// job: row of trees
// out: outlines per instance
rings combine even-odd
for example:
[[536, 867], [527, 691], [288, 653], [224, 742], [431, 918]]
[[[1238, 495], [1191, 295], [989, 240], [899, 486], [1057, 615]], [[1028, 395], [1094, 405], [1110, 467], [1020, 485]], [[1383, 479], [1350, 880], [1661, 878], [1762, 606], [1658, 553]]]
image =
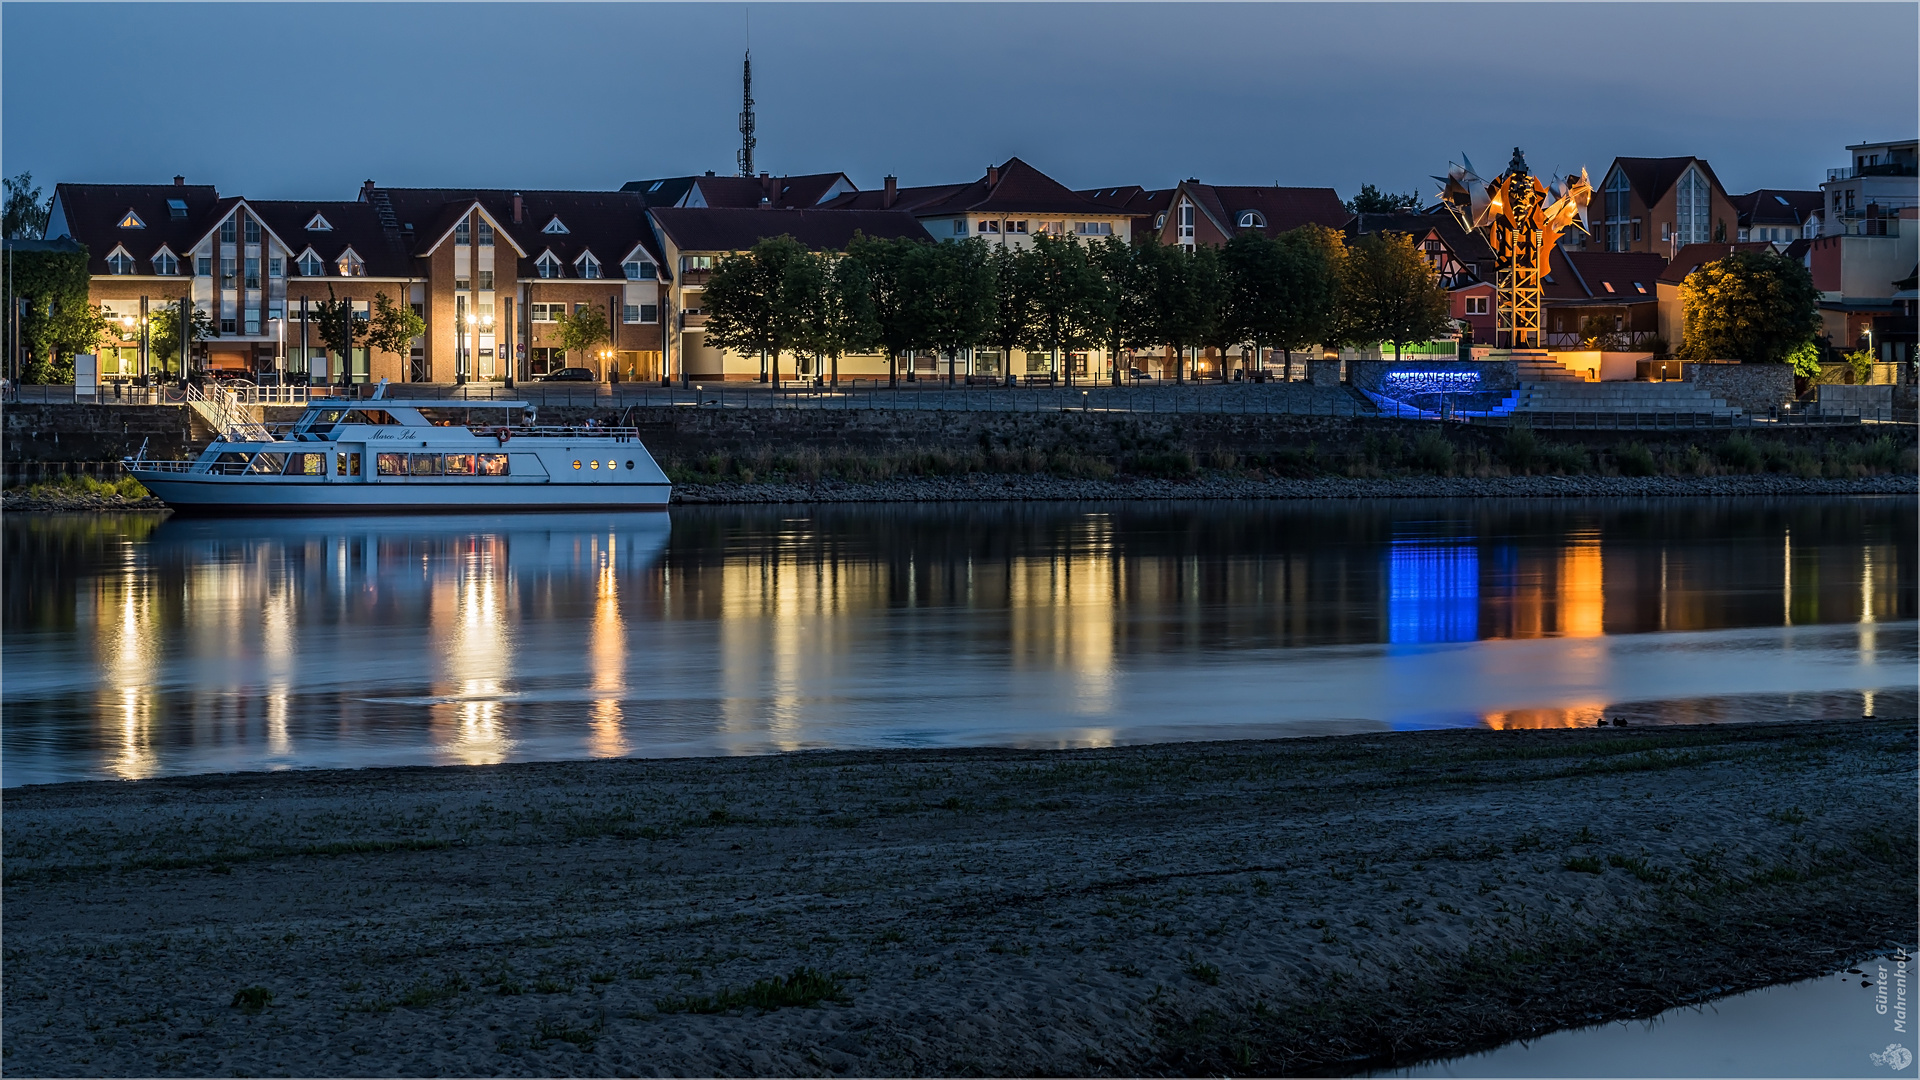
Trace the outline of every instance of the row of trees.
[[711, 346], [760, 357], [775, 382], [783, 351], [815, 357], [837, 383], [839, 357], [852, 353], [887, 355], [890, 380], [897, 380], [900, 357], [926, 351], [949, 358], [969, 348], [1040, 351], [1055, 355], [1098, 348], [1117, 358], [1129, 349], [1174, 347], [1176, 377], [1183, 380], [1199, 350], [1247, 346], [1286, 353], [1314, 346], [1392, 342], [1397, 349], [1449, 330], [1447, 294], [1423, 256], [1404, 235], [1369, 235], [1350, 245], [1336, 232], [1309, 224], [1273, 239], [1250, 231], [1220, 249], [1126, 242], [1110, 237], [1088, 243], [1037, 235], [1029, 248], [1011, 248], [974, 240], [951, 243], [856, 236], [844, 252], [812, 252], [787, 235], [762, 240], [748, 252], [722, 259], [705, 287], [706, 339]]

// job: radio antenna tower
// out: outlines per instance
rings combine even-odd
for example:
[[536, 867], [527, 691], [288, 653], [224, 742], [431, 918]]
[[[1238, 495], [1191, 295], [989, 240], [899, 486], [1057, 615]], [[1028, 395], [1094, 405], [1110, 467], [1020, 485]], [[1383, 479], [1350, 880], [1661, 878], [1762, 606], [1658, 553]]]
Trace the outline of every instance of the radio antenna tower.
[[749, 47], [745, 53], [743, 64], [743, 107], [739, 117], [739, 128], [742, 138], [741, 148], [737, 155], [737, 163], [741, 177], [751, 177], [755, 175], [754, 160], [754, 151], [757, 141], [755, 137], [755, 121], [753, 108], [750, 41], [749, 37]]

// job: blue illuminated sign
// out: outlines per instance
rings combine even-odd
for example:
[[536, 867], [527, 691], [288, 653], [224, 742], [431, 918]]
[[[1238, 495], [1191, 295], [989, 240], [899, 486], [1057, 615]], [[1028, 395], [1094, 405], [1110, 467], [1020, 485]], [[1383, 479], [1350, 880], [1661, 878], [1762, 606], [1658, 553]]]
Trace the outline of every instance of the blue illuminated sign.
[[1382, 382], [1390, 394], [1401, 396], [1443, 393], [1475, 393], [1482, 389], [1480, 372], [1474, 370], [1416, 371], [1397, 370], [1386, 373]]

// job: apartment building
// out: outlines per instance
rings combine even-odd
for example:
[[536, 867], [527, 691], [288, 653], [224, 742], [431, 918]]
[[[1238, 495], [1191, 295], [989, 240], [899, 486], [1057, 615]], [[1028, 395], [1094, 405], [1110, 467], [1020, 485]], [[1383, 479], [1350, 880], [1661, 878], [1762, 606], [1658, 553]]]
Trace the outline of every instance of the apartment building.
[[1310, 222], [1338, 231], [1352, 218], [1333, 188], [1238, 186], [1204, 184], [1193, 178], [1165, 191], [1148, 191], [1139, 187], [1095, 189], [1078, 193], [1096, 203], [1122, 207], [1134, 216], [1132, 231], [1134, 236], [1152, 236], [1164, 244], [1222, 246], [1242, 232], [1257, 231], [1271, 238]]
[[[215, 335], [195, 346], [192, 364], [208, 373], [299, 381], [453, 382], [536, 377], [561, 367], [588, 367], [599, 378], [658, 378], [664, 371], [667, 334], [661, 315], [661, 260], [643, 199], [627, 193], [442, 189], [384, 189], [369, 180], [353, 201], [248, 200], [176, 178], [172, 185], [57, 185], [47, 235], [77, 239], [90, 251], [90, 298], [127, 329], [122, 342], [102, 358], [106, 377], [131, 377], [147, 368], [140, 322], [162, 304], [187, 296], [211, 321]], [[329, 300], [347, 301], [364, 324], [378, 296], [414, 307], [428, 328], [405, 352], [391, 354], [358, 345], [340, 356], [320, 340], [316, 305]], [[591, 356], [565, 356], [554, 331], [559, 319], [589, 308], [605, 312], [610, 339]]]
[[1899, 219], [1900, 211], [1920, 204], [1920, 140], [1908, 139], [1855, 144], [1847, 147], [1853, 164], [1828, 170], [1826, 180], [1821, 186], [1825, 226], [1821, 236], [1885, 234], [1889, 222]]
[[1124, 242], [1132, 240], [1133, 214], [1079, 195], [1016, 156], [1001, 165], [989, 167], [983, 176], [970, 183], [900, 188], [894, 177], [888, 177], [881, 191], [847, 192], [821, 204], [824, 209], [896, 211], [911, 214], [933, 239], [947, 241], [971, 237], [1010, 247], [1028, 247], [1037, 235], [1092, 240], [1113, 236]]
[[1737, 242], [1768, 242], [1782, 252], [1795, 241], [1816, 236], [1825, 196], [1819, 191], [1761, 189], [1731, 198], [1738, 215]]
[[1654, 252], [1671, 259], [1687, 244], [1735, 242], [1739, 212], [1706, 161], [1693, 157], [1642, 158], [1616, 157], [1597, 188], [1590, 213], [1593, 222], [1590, 238], [1579, 240], [1578, 246], [1597, 247], [1606, 251]]
[[630, 181], [621, 188], [622, 192], [640, 194], [650, 208], [815, 209], [858, 188], [843, 172], [774, 177], [765, 171], [754, 177], [738, 176], [718, 176], [711, 170], [703, 175]]

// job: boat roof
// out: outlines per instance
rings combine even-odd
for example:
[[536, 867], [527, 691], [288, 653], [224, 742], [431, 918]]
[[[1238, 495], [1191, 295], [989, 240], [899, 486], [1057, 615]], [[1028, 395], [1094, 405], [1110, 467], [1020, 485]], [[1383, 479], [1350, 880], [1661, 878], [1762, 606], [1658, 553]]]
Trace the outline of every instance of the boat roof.
[[343, 398], [309, 399], [308, 409], [375, 409], [399, 407], [404, 408], [426, 408], [525, 409], [531, 407], [529, 402], [524, 400], [479, 400], [434, 398], [430, 399], [368, 398], [363, 399]]

